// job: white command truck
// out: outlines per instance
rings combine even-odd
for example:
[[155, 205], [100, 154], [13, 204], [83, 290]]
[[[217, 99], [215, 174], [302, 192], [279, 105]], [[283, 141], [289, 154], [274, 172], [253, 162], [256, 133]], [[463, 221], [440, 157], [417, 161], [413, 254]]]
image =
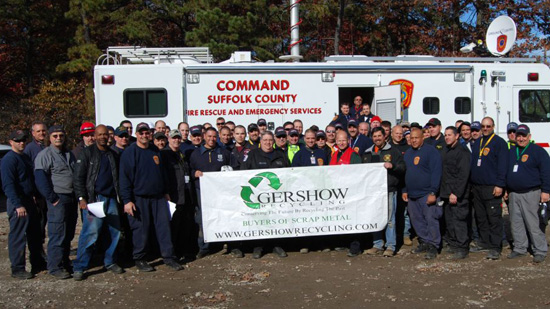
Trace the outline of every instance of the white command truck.
[[444, 126], [453, 125], [456, 120], [475, 121], [487, 116], [494, 118], [497, 132], [506, 140], [506, 127], [509, 122], [525, 123], [530, 126], [533, 140], [548, 150], [550, 139], [550, 72], [549, 67], [532, 59], [514, 58], [448, 58], [424, 56], [374, 57], [358, 56], [331, 56], [319, 63], [292, 62], [288, 63], [263, 63], [251, 61], [250, 52], [237, 52], [227, 61], [214, 64], [207, 48], [159, 48], [116, 47], [107, 49], [107, 54], [100, 58], [94, 70], [96, 122], [116, 126], [124, 119], [129, 119], [135, 125], [140, 122], [153, 123], [161, 118], [173, 129], [181, 120], [193, 125], [207, 122], [214, 124], [218, 116], [245, 126], [262, 118], [266, 119], [271, 130], [287, 121], [302, 120], [305, 128], [314, 124], [323, 129], [339, 112], [339, 104], [348, 101], [352, 107], [355, 96], [362, 96], [363, 102], [372, 104], [373, 113], [394, 124], [404, 121], [417, 122], [423, 125], [431, 118], [438, 117]]

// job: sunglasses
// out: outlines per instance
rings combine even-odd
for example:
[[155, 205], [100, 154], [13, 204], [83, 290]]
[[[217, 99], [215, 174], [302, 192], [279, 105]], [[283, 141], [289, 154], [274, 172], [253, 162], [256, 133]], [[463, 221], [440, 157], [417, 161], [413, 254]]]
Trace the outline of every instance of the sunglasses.
[[12, 140], [13, 142], [18, 143], [23, 143], [27, 140], [23, 139], [21, 140]]
[[506, 133], [508, 134], [516, 134], [516, 131], [515, 130], [511, 130]]
[[482, 128], [492, 128], [492, 125], [482, 125]]
[[65, 136], [65, 134], [52, 134], [52, 137], [55, 138], [64, 138]]
[[279, 138], [282, 139], [287, 137], [285, 136], [278, 136], [275, 138]]
[[215, 123], [218, 125], [225, 125], [225, 122], [218, 122], [220, 123]]
[[283, 130], [288, 131], [292, 130], [292, 128], [286, 128]]
[[151, 133], [151, 132], [147, 130], [145, 130], [137, 132], [138, 135], [150, 135]]

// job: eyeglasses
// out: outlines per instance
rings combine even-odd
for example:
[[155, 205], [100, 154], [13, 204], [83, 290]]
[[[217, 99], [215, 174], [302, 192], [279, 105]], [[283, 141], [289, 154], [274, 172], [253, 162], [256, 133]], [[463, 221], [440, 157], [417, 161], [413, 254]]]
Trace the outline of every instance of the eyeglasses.
[[482, 125], [482, 128], [492, 128], [492, 125]]
[[287, 138], [286, 136], [277, 136], [276, 138], [282, 139]]
[[63, 138], [66, 136], [63, 134], [52, 134], [52, 137], [55, 138]]
[[336, 130], [327, 130], [324, 132], [329, 133], [336, 133]]

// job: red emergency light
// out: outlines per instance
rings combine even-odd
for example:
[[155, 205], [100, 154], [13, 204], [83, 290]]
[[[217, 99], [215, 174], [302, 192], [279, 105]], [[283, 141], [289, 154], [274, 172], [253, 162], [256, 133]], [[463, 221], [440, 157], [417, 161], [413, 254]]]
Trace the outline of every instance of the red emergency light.
[[528, 73], [528, 81], [539, 81], [539, 74], [537, 73]]
[[102, 84], [110, 85], [114, 85], [115, 79], [114, 80], [114, 75], [102, 75]]

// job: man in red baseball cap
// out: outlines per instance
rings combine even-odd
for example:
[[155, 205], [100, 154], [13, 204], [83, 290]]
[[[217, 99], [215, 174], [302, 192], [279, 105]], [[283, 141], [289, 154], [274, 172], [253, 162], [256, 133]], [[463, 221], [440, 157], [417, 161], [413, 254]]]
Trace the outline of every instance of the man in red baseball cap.
[[82, 138], [82, 140], [72, 151], [76, 158], [77, 156], [78, 158], [79, 153], [85, 148], [95, 143], [95, 136], [94, 138], [95, 130], [95, 126], [93, 123], [89, 122], [83, 122], [80, 128], [80, 134]]

